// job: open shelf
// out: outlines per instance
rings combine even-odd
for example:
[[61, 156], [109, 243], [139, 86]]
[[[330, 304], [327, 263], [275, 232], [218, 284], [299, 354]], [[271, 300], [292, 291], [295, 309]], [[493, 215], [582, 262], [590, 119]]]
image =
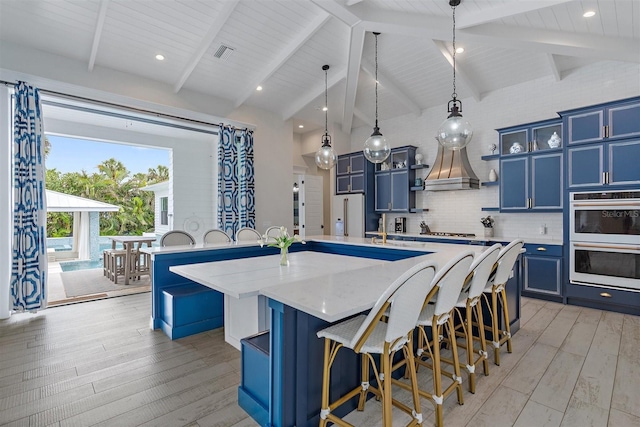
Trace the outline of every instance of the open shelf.
[[420, 169], [427, 168], [430, 166], [425, 164], [421, 164], [419, 165], [411, 165], [410, 168], [413, 169]]
[[487, 211], [496, 212], [500, 210], [500, 208], [498, 207], [485, 207], [481, 208], [481, 211]]
[[495, 186], [499, 185], [499, 181], [488, 181], [486, 182], [482, 182], [481, 185], [484, 186]]
[[428, 212], [429, 210], [430, 209], [417, 208], [413, 208], [408, 211], [411, 213], [415, 213]]
[[424, 190], [424, 186], [413, 186], [415, 187], [410, 187], [410, 191], [422, 191]]
[[489, 155], [481, 156], [481, 160], [487, 161], [492, 160], [498, 159], [501, 156], [498, 154], [491, 154], [493, 155]]

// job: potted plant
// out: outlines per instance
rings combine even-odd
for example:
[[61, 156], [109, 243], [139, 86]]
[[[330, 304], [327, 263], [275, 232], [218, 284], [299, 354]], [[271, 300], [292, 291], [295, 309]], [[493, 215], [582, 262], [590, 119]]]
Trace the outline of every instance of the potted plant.
[[486, 217], [481, 218], [481, 223], [483, 224], [484, 228], [484, 236], [488, 238], [489, 237], [493, 237], [494, 235], [494, 231], [493, 227], [495, 220], [489, 215]]

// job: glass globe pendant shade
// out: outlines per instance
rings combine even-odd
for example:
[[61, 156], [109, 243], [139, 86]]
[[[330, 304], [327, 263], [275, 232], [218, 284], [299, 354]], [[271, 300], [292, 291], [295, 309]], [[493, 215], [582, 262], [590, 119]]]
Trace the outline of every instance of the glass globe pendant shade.
[[465, 120], [459, 112], [457, 105], [454, 105], [451, 109], [451, 113], [445, 121], [440, 126], [435, 137], [444, 148], [452, 150], [459, 150], [468, 145], [472, 138], [473, 134], [473, 130], [469, 122]]
[[337, 156], [334, 150], [330, 144], [330, 138], [326, 133], [323, 137], [323, 144], [320, 148], [315, 155], [315, 162], [318, 167], [322, 169], [327, 170], [331, 169], [335, 164], [337, 160]]
[[379, 128], [375, 126], [373, 134], [365, 141], [363, 152], [366, 159], [373, 163], [381, 163], [389, 157], [391, 149], [385, 137], [379, 132]]

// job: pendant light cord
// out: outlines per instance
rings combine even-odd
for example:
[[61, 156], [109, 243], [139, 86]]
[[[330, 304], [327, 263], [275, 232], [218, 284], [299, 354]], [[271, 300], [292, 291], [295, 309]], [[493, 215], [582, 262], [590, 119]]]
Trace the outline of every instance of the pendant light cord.
[[328, 134], [328, 99], [327, 95], [328, 89], [327, 70], [328, 68], [324, 70], [325, 72], [325, 135]]
[[378, 128], [378, 33], [374, 33], [375, 39], [375, 128]]
[[455, 16], [456, 6], [452, 6], [453, 12], [453, 36], [452, 38], [453, 46], [453, 90], [452, 97], [454, 100], [457, 99], [456, 86], [456, 34], [455, 28], [456, 30], [456, 21]]

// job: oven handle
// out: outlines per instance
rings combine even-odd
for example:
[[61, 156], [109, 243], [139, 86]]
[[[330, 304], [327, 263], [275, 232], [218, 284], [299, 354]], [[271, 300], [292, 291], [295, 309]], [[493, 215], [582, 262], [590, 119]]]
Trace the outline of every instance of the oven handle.
[[640, 203], [631, 202], [623, 203], [617, 202], [619, 203], [615, 203], [615, 207], [608, 204], [594, 203], [577, 203], [573, 202], [571, 206], [578, 207], [593, 207], [610, 208], [608, 209], [614, 208], [620, 206], [627, 206], [640, 207]]
[[640, 247], [628, 246], [606, 245], [608, 244], [593, 244], [577, 243], [573, 243], [574, 246], [577, 247], [598, 248], [609, 249], [633, 250], [639, 250], [640, 252]]

